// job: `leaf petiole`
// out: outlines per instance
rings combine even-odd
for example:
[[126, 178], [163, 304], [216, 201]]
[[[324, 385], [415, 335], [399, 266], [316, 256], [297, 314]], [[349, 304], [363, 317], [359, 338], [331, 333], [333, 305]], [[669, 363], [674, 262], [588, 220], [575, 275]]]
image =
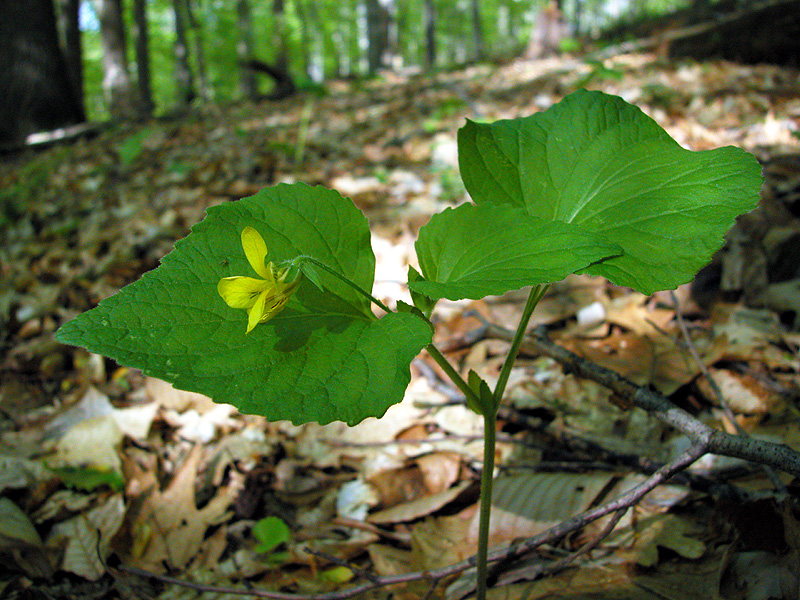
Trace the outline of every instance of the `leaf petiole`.
[[525, 334], [529, 322], [533, 312], [540, 301], [548, 289], [549, 284], [539, 284], [532, 287], [528, 298], [520, 321], [514, 336], [511, 346], [504, 362], [494, 391], [494, 407], [496, 412], [502, 399], [515, 360]]
[[469, 385], [441, 352], [431, 343], [425, 348], [431, 356], [444, 371], [451, 380], [465, 396], [469, 405], [480, 406], [480, 400], [478, 396]]
[[387, 306], [368, 292], [346, 277], [313, 257], [307, 256], [298, 256], [294, 262], [297, 263], [301, 263], [305, 262], [310, 263], [324, 270], [339, 279], [365, 297], [388, 314], [392, 312]]

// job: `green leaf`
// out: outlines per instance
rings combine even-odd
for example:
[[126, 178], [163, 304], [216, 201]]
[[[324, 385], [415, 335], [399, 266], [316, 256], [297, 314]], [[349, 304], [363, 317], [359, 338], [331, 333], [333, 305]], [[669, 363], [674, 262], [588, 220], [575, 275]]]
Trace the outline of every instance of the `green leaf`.
[[272, 516], [268, 516], [257, 521], [253, 526], [252, 534], [259, 543], [254, 550], [259, 553], [270, 553], [281, 544], [289, 542], [291, 538], [291, 533], [288, 527], [284, 521], [278, 517]]
[[423, 277], [413, 266], [409, 266], [407, 279], [409, 283], [410, 293], [414, 306], [418, 308], [422, 313], [429, 318], [436, 304], [436, 300], [417, 292], [411, 284], [412, 282], [423, 281]]
[[302, 261], [299, 266], [300, 271], [321, 291], [325, 290], [324, 289], [318, 273], [314, 266], [310, 262]]
[[278, 263], [304, 255], [319, 260], [369, 292], [373, 286], [374, 264], [366, 218], [351, 202], [332, 190], [300, 184], [284, 184], [263, 190], [252, 197], [209, 209], [207, 217], [165, 257], [158, 268], [62, 327], [55, 336], [59, 341], [84, 347], [165, 380], [179, 388], [206, 394], [215, 400], [233, 404], [242, 411], [295, 422], [342, 420], [353, 425], [369, 416], [381, 416], [389, 406], [401, 400], [410, 378], [409, 363], [432, 338], [427, 323], [414, 314], [391, 314], [377, 320], [364, 297], [328, 272], [318, 273], [325, 292], [303, 279], [284, 310], [246, 335], [247, 312], [227, 306], [217, 292], [217, 284], [224, 276], [255, 276], [242, 250], [240, 235], [245, 226], [255, 227], [267, 243], [268, 259]]
[[342, 584], [352, 580], [355, 574], [349, 567], [343, 566], [332, 567], [324, 570], [319, 573], [319, 579], [323, 581], [335, 584]]
[[123, 489], [125, 485], [124, 480], [120, 474], [112, 469], [93, 467], [80, 467], [65, 466], [50, 468], [62, 481], [66, 486], [75, 489], [90, 491], [103, 486], [107, 486], [114, 491], [119, 491]]
[[471, 368], [468, 373], [468, 384], [477, 397], [477, 402], [471, 398], [467, 398], [467, 406], [476, 413], [480, 415], [494, 414], [495, 408], [494, 395], [486, 382]]
[[654, 121], [637, 108], [614, 96], [580, 89], [546, 111], [525, 118], [500, 121], [487, 125], [470, 122], [458, 132], [459, 162], [467, 190], [477, 204], [523, 206], [530, 215], [549, 220], [573, 223], [623, 248], [624, 254], [587, 268], [586, 273], [604, 276], [616, 284], [632, 287], [644, 293], [674, 287], [691, 279], [696, 271], [708, 262], [737, 216], [756, 207], [761, 183], [760, 167], [754, 157], [740, 149], [728, 147], [698, 152], [683, 149]]
[[548, 221], [528, 215], [524, 208], [504, 204], [498, 205], [487, 204], [481, 205], [464, 204], [454, 209], [449, 208], [434, 216], [420, 231], [416, 248], [424, 280], [409, 279], [411, 290], [435, 299], [446, 298], [453, 300], [465, 298], [477, 299], [530, 285], [558, 281], [567, 275], [613, 255], [622, 253], [618, 245], [608, 243], [572, 224]]

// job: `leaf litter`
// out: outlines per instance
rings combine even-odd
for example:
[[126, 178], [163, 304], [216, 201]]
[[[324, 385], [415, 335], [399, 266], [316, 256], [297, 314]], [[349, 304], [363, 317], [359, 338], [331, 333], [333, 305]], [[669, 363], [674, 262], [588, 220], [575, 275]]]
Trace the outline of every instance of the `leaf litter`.
[[[332, 85], [329, 95], [195, 112], [180, 120], [114, 128], [98, 136], [1, 165], [0, 237], [1, 424], [0, 435], [0, 554], [7, 558], [0, 590], [12, 596], [32, 587], [72, 598], [89, 581], [95, 598], [129, 598], [142, 581], [113, 567], [120, 562], [202, 584], [317, 593], [345, 588], [365, 572], [388, 576], [444, 566], [473, 554], [482, 421], [464, 407], [425, 354], [415, 361], [407, 396], [382, 419], [368, 419], [358, 426], [270, 423], [169, 386], [95, 355], [56, 344], [51, 336], [59, 325], [153, 268], [209, 207], [252, 194], [268, 184], [298, 181], [335, 187], [369, 216], [377, 262], [375, 295], [388, 303], [411, 300], [401, 282], [414, 257], [415, 234], [430, 216], [466, 199], [457, 171], [455, 132], [465, 119], [513, 118], [547, 108], [579, 84], [616, 94], [640, 106], [684, 146], [698, 151], [733, 143], [757, 154], [767, 175], [759, 209], [739, 222], [709, 267], [675, 294], [691, 340], [681, 335], [672, 298], [660, 292], [648, 298], [588, 277], [571, 276], [552, 287], [533, 318], [566, 348], [662, 393], [711, 424], [800, 447], [797, 413], [800, 213], [800, 92], [796, 70], [761, 65], [744, 66], [722, 61], [666, 63], [652, 54], [625, 54], [602, 63], [622, 77], [604, 77], [587, 62], [527, 61], [366, 84], [361, 91], [346, 83]], [[602, 532], [604, 519], [501, 570], [495, 598], [539, 598], [563, 589], [593, 597], [686, 598], [689, 580], [697, 598], [789, 598], [797, 588], [798, 534], [795, 482], [779, 474], [782, 491], [758, 468], [731, 458], [708, 457], [643, 498], [593, 550], [564, 569], [546, 570]], [[504, 545], [624, 492], [689, 443], [593, 382], [581, 380], [524, 343], [501, 416], [492, 541]], [[471, 368], [492, 381], [525, 296], [512, 292], [480, 301], [440, 302], [435, 341], [465, 375]], [[292, 535], [272, 558], [259, 553], [255, 524], [271, 515], [282, 518]], [[469, 585], [469, 574], [439, 583], [435, 595], [456, 599]], [[691, 343], [732, 409], [728, 414], [688, 349]], [[151, 598], [186, 597], [189, 591], [151, 580]], [[425, 597], [430, 584], [411, 583], [393, 592], [404, 598]], [[73, 488], [58, 468], [76, 468], [85, 485]], [[120, 474], [125, 487], [119, 492], [109, 478], [88, 478], [104, 470]], [[64, 586], [64, 571], [85, 581]]]

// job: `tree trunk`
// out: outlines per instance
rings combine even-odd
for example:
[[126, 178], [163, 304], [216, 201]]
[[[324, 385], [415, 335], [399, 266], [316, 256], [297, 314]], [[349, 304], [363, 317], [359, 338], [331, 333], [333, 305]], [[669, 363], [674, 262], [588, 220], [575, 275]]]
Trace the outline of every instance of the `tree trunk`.
[[61, 34], [62, 46], [68, 70], [70, 83], [75, 97], [80, 105], [81, 112], [84, 112], [83, 101], [83, 71], [81, 38], [79, 24], [79, 14], [80, 0], [57, 0], [58, 6], [59, 30]]
[[472, 0], [471, 5], [473, 31], [474, 49], [475, 51], [474, 56], [475, 60], [479, 61], [484, 60], [486, 55], [485, 46], [482, 28], [482, 24], [479, 0]]
[[560, 43], [565, 33], [565, 29], [562, 19], [562, 14], [556, 2], [552, 0], [539, 12], [535, 21], [527, 52], [527, 58], [540, 58], [554, 54], [558, 52]]
[[298, 55], [302, 62], [301, 70], [307, 78], [313, 80], [320, 80], [315, 71], [320, 70], [314, 64], [314, 49], [316, 45], [314, 37], [311, 32], [311, 22], [310, 15], [306, 12], [303, 2], [295, 2], [294, 8], [296, 13], [296, 18], [299, 24], [300, 32], [300, 42], [298, 51]]
[[103, 85], [112, 118], [125, 120], [138, 118], [141, 110], [137, 87], [134, 86], [129, 72], [126, 51], [126, 40], [121, 5], [121, 0], [95, 0], [95, 9], [100, 23], [101, 43], [103, 50], [104, 77]]
[[196, 96], [193, 76], [189, 62], [189, 49], [186, 31], [186, 19], [187, 19], [184, 0], [173, 0], [173, 6], [175, 25], [176, 38], [174, 51], [176, 60], [175, 67], [175, 74], [177, 89], [178, 102], [182, 105], [187, 105], [191, 103]]
[[54, 9], [51, 0], [31, 0], [24, 2], [5, 0], [0, 3], [0, 107], [0, 144], [11, 145], [23, 142], [27, 134], [83, 122], [85, 119], [81, 105], [70, 83], [66, 61], [59, 46]]
[[367, 55], [368, 61], [368, 72], [373, 75], [379, 68], [386, 66], [386, 58], [389, 48], [389, 35], [390, 13], [378, 0], [366, 0], [366, 21], [367, 27], [368, 49]]
[[426, 69], [431, 70], [435, 67], [436, 59], [436, 33], [435, 29], [436, 19], [436, 14], [434, 0], [425, 0], [424, 11], [425, 28], [426, 50], [425, 58], [426, 60]]
[[138, 88], [141, 101], [141, 111], [143, 116], [150, 116], [155, 108], [152, 97], [152, 90], [149, 49], [149, 38], [146, 9], [146, 0], [133, 0], [133, 12], [137, 77]]
[[294, 82], [289, 72], [289, 62], [284, 0], [273, 0], [272, 10], [274, 27], [272, 33], [272, 44], [275, 49], [274, 63], [271, 67], [272, 73], [268, 73], [275, 80], [275, 89], [269, 96], [276, 99], [286, 97], [294, 93], [296, 89]]
[[273, 7], [272, 5], [274, 27], [272, 33], [272, 45], [275, 50], [275, 55], [274, 66], [279, 70], [288, 71], [288, 49], [286, 41], [284, 0], [273, 0]]
[[240, 65], [240, 86], [243, 96], [248, 99], [255, 100], [257, 96], [257, 84], [255, 75], [252, 69], [244, 66], [246, 62], [254, 57], [252, 14], [250, 5], [248, 0], [238, 0], [236, 8], [237, 14], [237, 23], [239, 31], [239, 38], [237, 44], [237, 53]]
[[192, 0], [184, 0], [188, 26], [193, 32], [193, 44], [194, 54], [196, 61], [196, 70], [200, 96], [204, 101], [208, 101], [213, 95], [208, 84], [207, 68], [204, 49], [203, 32], [203, 28], [197, 20], [195, 16], [195, 8], [192, 3]]

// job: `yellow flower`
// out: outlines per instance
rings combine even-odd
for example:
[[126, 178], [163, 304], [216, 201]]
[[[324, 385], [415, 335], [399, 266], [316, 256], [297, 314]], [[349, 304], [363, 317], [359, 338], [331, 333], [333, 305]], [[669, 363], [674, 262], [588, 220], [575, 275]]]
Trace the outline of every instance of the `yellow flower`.
[[262, 279], [238, 276], [222, 278], [218, 284], [218, 293], [230, 308], [245, 309], [248, 315], [247, 334], [258, 324], [268, 321], [285, 307], [300, 281], [299, 275], [293, 282], [286, 282], [289, 268], [277, 268], [273, 262], [265, 263], [267, 252], [267, 246], [261, 235], [251, 227], [245, 227], [241, 234], [242, 245], [247, 259], [253, 269]]

